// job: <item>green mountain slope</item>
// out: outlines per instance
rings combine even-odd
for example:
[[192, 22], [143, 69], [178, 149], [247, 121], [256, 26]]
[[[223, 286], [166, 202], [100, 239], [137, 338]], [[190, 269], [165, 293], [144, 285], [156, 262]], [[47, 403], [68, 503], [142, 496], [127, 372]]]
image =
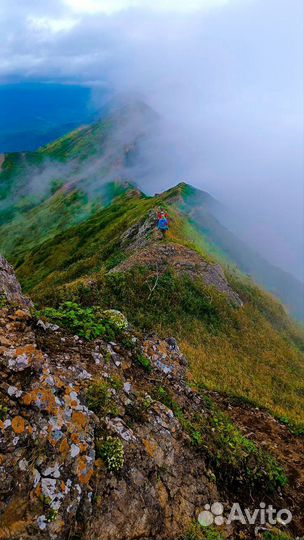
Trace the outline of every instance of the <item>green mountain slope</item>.
[[5, 224], [35, 208], [52, 196], [60, 187], [65, 186], [67, 190], [77, 189], [86, 193], [95, 202], [103, 202], [104, 197], [105, 185], [129, 180], [126, 176], [127, 167], [136, 151], [138, 142], [155, 122], [155, 115], [151, 109], [141, 102], [136, 102], [119, 108], [111, 107], [109, 115], [93, 125], [82, 127], [35, 152], [8, 154], [4, 156], [0, 171], [0, 225]]
[[[25, 289], [38, 304], [55, 306], [68, 299], [86, 305], [96, 304], [122, 310], [136, 327], [146, 332], [157, 332], [161, 335], [175, 335], [180, 341], [191, 362], [193, 375], [202, 385], [250, 400], [271, 410], [277, 415], [299, 424], [303, 421], [303, 392], [302, 383], [304, 372], [303, 359], [304, 341], [300, 329], [289, 319], [282, 305], [239, 272], [226, 269], [222, 275], [216, 255], [210, 253], [206, 240], [200, 235], [184, 213], [177, 208], [174, 189], [156, 197], [147, 197], [137, 190], [130, 189], [84, 222], [73, 226], [34, 247], [16, 261], [18, 275]], [[165, 242], [159, 238], [156, 228], [156, 209], [160, 207], [166, 207], [171, 216], [171, 227]]]
[[[0, 174], [0, 225], [12, 225], [0, 229], [0, 249], [14, 262], [18, 253], [27, 251], [28, 238], [37, 244], [59, 232], [86, 219], [111, 202], [114, 197], [128, 188], [120, 185], [134, 183], [128, 176], [129, 166], [136, 164], [138, 144], [157, 124], [157, 115], [141, 101], [124, 105], [112, 105], [103, 119], [92, 125], [82, 127], [35, 152], [5, 155]], [[304, 320], [304, 285], [290, 274], [272, 265], [223, 226], [217, 217], [218, 203], [208, 194], [181, 183], [177, 188], [167, 190], [171, 201], [186, 214], [199, 235], [204, 237], [206, 250], [228, 264], [235, 265], [280, 299], [297, 319]]]
[[[274, 414], [300, 426], [304, 419], [303, 360], [304, 342], [302, 330], [289, 317], [285, 308], [273, 297], [257, 286], [245, 273], [251, 275], [286, 302], [300, 318], [301, 287], [293, 277], [273, 267], [223, 227], [216, 217], [217, 202], [208, 194], [183, 183], [153, 198], [141, 192], [127, 176], [128, 162], [136, 160], [138, 143], [155, 119], [154, 113], [142, 104], [134, 106], [112, 111], [108, 117], [93, 126], [84, 127], [34, 153], [6, 156], [0, 176], [1, 209], [0, 232], [0, 250], [15, 267], [23, 287], [39, 306], [58, 306], [62, 301], [71, 300], [87, 306], [96, 304], [122, 310], [136, 327], [146, 332], [157, 332], [162, 336], [174, 335], [178, 338], [191, 362], [192, 374], [200, 384], [254, 402], [271, 410]], [[165, 240], [160, 238], [156, 226], [156, 212], [162, 206], [170, 215], [170, 229]]]
[[208, 244], [210, 253], [214, 253], [215, 247], [218, 256], [228, 264], [235, 265], [243, 272], [253, 277], [255, 281], [264, 287], [282, 301], [288, 308], [291, 314], [295, 316], [298, 320], [304, 320], [304, 284], [297, 280], [294, 276], [271, 264], [264, 258], [238, 238], [217, 220], [217, 202], [207, 194], [185, 185], [180, 185], [181, 195], [175, 199], [180, 209], [186, 213], [193, 224], [206, 240]]

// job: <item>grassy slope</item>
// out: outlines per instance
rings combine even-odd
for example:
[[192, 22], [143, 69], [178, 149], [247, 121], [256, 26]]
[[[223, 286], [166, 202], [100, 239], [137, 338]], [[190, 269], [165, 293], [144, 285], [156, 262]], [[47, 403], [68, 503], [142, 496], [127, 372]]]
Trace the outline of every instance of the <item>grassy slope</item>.
[[[136, 140], [142, 135], [142, 125], [151, 126], [155, 120], [155, 114], [141, 102], [133, 105], [111, 110], [103, 120], [89, 126], [82, 127], [35, 152], [7, 155], [0, 174], [0, 226], [13, 220], [12, 227], [0, 229], [0, 249], [9, 256], [15, 256], [16, 251], [20, 252], [20, 246], [15, 243], [23, 244], [27, 242], [28, 234], [33, 235], [40, 241], [37, 223], [43, 226], [45, 209], [46, 224], [51, 216], [52, 204], [48, 201], [53, 183], [62, 183], [81, 192], [89, 193], [91, 200], [100, 202], [105, 181], [123, 179], [124, 165], [134, 158]], [[224, 261], [236, 265], [243, 272], [249, 274], [259, 283], [281, 299], [289, 308], [291, 313], [300, 320], [304, 320], [303, 286], [291, 275], [270, 264], [237, 238], [216, 219], [213, 211], [217, 204], [210, 195], [183, 184], [171, 191], [170, 197], [192, 219], [192, 230], [197, 229], [196, 237], [203, 236], [205, 240], [205, 250]], [[65, 222], [65, 227], [75, 224], [92, 214], [98, 204], [91, 204], [82, 212], [75, 207], [74, 217], [69, 198], [60, 202], [63, 213], [69, 218]], [[34, 176], [39, 185], [48, 177], [49, 188], [34, 196], [28, 189]], [[59, 205], [57, 200], [54, 206], [55, 222]], [[28, 212], [38, 207], [37, 215]], [[60, 227], [55, 224], [53, 228], [59, 231]], [[47, 234], [43, 234], [43, 239], [47, 239]], [[10, 247], [8, 239], [13, 239]], [[21, 232], [27, 230], [27, 236]], [[1, 237], [7, 239], [1, 242]]]
[[[35, 152], [18, 153], [6, 154], [0, 173], [0, 226], [24, 215], [29, 211], [47, 200], [52, 194], [52, 188], [55, 182], [90, 194], [93, 199], [102, 195], [105, 181], [112, 182], [120, 178], [120, 172], [133, 149], [130, 145], [135, 142], [127, 132], [128, 124], [132, 115], [138, 112], [138, 106], [127, 112], [123, 109], [117, 112], [113, 112], [108, 116], [92, 125], [82, 127], [70, 133]], [[143, 119], [147, 118], [149, 111], [145, 109], [138, 113], [143, 115]], [[31, 183], [35, 178], [35, 185]]]
[[173, 219], [168, 239], [194, 249], [206, 258], [212, 260], [206, 241], [193, 227], [186, 217], [171, 204], [172, 192], [156, 198], [148, 198], [135, 191], [130, 191], [89, 219], [64, 231], [29, 251], [19, 263], [17, 271], [24, 287], [40, 303], [49, 304], [58, 302], [63, 299], [73, 298], [85, 304], [99, 303], [105, 306], [123, 310], [136, 326], [147, 331], [157, 331], [162, 335], [172, 334], [180, 338], [184, 352], [189, 356], [194, 377], [210, 388], [216, 389], [251, 400], [270, 409], [278, 416], [283, 416], [299, 424], [304, 421], [303, 356], [304, 343], [299, 329], [288, 317], [280, 304], [238, 272], [227, 273], [230, 282], [246, 302], [242, 309], [233, 308], [214, 288], [208, 288], [199, 281], [193, 283], [184, 278], [179, 278], [168, 271], [160, 280], [151, 296], [149, 285], [153, 284], [154, 276], [145, 268], [132, 270], [125, 274], [107, 274], [108, 270], [128, 256], [121, 246], [121, 236], [130, 226], [144, 219], [149, 210], [160, 204], [167, 206]]
[[304, 320], [304, 286], [292, 275], [274, 266], [239, 239], [218, 221], [216, 217], [218, 204], [208, 194], [181, 183], [175, 190], [176, 203], [188, 216], [200, 236], [204, 236], [207, 251], [215, 256], [223, 262], [237, 267], [244, 273], [249, 275], [288, 306], [290, 313], [299, 320]]
[[[126, 229], [144, 218], [148, 211], [159, 204], [168, 205], [172, 220], [168, 239], [196, 250], [206, 259], [220, 261], [224, 266], [231, 260], [236, 261], [244, 271], [251, 271], [246, 265], [249, 261], [252, 269], [256, 263], [255, 256], [247, 252], [212, 216], [212, 208], [216, 203], [209, 195], [182, 184], [158, 197], [149, 198], [132, 189], [131, 185], [112, 184], [108, 190], [102, 189], [90, 199], [85, 194], [88, 178], [81, 176], [82, 167], [90, 159], [107, 153], [106, 164], [102, 161], [96, 174], [103, 178], [118, 161], [126, 158], [125, 144], [113, 135], [112, 128], [115, 123], [122, 125], [125, 111], [92, 126], [81, 128], [34, 153], [10, 155], [6, 157], [0, 177], [0, 196], [6, 205], [1, 210], [0, 227], [0, 250], [16, 267], [23, 286], [38, 302], [50, 304], [71, 296], [85, 303], [101, 303], [107, 307], [116, 307], [126, 312], [130, 320], [142, 329], [177, 335], [190, 359], [194, 376], [207, 386], [245, 397], [269, 408], [277, 415], [286, 417], [298, 423], [303, 421], [303, 338], [299, 329], [288, 317], [280, 304], [236, 270], [226, 267], [226, 272], [232, 286], [246, 302], [241, 311], [234, 308], [214, 290], [206, 288], [202, 282], [192, 283], [171, 274], [170, 268], [151, 295], [149, 285], [154, 278], [145, 268], [131, 271], [125, 275], [107, 275], [107, 271], [128, 256], [121, 246], [121, 236]], [[26, 195], [27, 184], [34, 166], [35, 174], [53, 162], [69, 165], [60, 179], [55, 171], [54, 180], [62, 180], [67, 186], [50, 197], [48, 193], [42, 201]], [[277, 275], [270, 272], [269, 281], [274, 284]], [[263, 277], [263, 266], [257, 262]], [[94, 174], [91, 183], [96, 184]]]
[[94, 199], [87, 196], [85, 192], [74, 189], [62, 188], [38, 206], [24, 213], [19, 214], [13, 221], [0, 227], [0, 249], [14, 265], [21, 265], [24, 256], [35, 247], [36, 251], [39, 245], [70, 228], [85, 221], [103, 208], [111, 203], [114, 198], [134, 188], [129, 183], [116, 183], [112, 182], [99, 189], [99, 197]]
[[[33, 248], [37, 249], [40, 244], [69, 228], [84, 221], [108, 204], [116, 197], [133, 188], [129, 182], [120, 180], [120, 171], [133, 148], [126, 147], [124, 138], [117, 140], [117, 124], [122, 129], [126, 126], [129, 118], [124, 110], [109, 116], [93, 125], [82, 127], [35, 152], [7, 154], [0, 173], [0, 249], [14, 265], [22, 263], [22, 258]], [[32, 194], [34, 188], [36, 195]]]

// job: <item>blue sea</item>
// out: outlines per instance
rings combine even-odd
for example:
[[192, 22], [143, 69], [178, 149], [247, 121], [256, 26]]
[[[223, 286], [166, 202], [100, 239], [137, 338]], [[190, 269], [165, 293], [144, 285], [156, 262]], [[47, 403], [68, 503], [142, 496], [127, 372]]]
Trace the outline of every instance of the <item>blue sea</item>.
[[74, 85], [39, 83], [22, 83], [18, 84], [0, 84], [0, 153], [35, 150], [83, 124], [90, 123], [98, 117], [103, 99], [106, 100], [106, 93], [99, 97], [99, 107], [96, 106], [96, 100], [92, 99], [92, 89], [82, 86]]

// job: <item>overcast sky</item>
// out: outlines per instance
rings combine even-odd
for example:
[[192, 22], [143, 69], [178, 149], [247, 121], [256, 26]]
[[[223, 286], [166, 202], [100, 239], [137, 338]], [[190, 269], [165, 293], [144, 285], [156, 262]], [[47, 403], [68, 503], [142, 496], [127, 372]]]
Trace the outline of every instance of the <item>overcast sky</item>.
[[303, 36], [304, 1], [300, 0], [15, 0], [0, 0], [0, 79], [2, 83], [30, 80], [85, 84], [96, 89], [105, 87], [117, 92], [138, 91], [165, 119], [167, 141], [164, 145], [165, 155], [156, 157], [164, 160], [163, 177], [155, 180], [155, 190], [173, 184], [182, 179], [209, 191], [232, 208], [236, 216], [236, 228], [274, 262], [303, 277]]

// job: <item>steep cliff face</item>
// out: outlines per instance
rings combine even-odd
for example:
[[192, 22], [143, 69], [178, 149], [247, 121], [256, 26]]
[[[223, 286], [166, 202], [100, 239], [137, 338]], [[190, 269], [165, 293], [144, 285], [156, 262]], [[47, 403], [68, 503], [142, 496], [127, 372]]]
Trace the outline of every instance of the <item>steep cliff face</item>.
[[[128, 327], [127, 322], [119, 313], [107, 312], [117, 330], [116, 338], [99, 338], [89, 342], [46, 321], [33, 319], [11, 268], [1, 259], [0, 279], [1, 291], [5, 291], [6, 301], [0, 309], [0, 346], [1, 394], [0, 447], [1, 451], [0, 538], [24, 539], [75, 538], [113, 540], [195, 538], [217, 538], [262, 538], [262, 532], [249, 526], [223, 524], [214, 531], [201, 527], [198, 531], [197, 519], [205, 504], [220, 501], [227, 507], [236, 499], [254, 509], [262, 495], [278, 507], [292, 508], [295, 517], [290, 529], [300, 534], [303, 477], [294, 475], [301, 455], [301, 441], [266, 413], [247, 407], [244, 415], [241, 408], [221, 399], [219, 395], [200, 390], [188, 380], [187, 362], [174, 338], [160, 339], [154, 335], [140, 335]], [[286, 473], [291, 475], [292, 484], [288, 487], [285, 474], [276, 459], [276, 454], [287, 463]], [[224, 408], [236, 420], [240, 417], [241, 432], [223, 413]], [[259, 424], [256, 439], [254, 433], [254, 421], [257, 416]]]

